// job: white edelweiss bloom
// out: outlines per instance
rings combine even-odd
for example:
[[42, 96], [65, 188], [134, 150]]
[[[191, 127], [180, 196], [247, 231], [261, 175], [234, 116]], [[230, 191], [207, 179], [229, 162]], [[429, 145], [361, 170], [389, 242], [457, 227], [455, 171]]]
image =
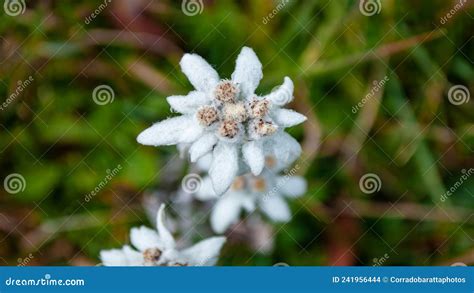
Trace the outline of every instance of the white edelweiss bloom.
[[264, 153], [267, 145], [274, 149], [273, 153], [283, 160], [291, 160], [301, 152], [298, 142], [284, 132], [285, 128], [300, 124], [306, 120], [305, 116], [294, 111], [281, 108], [293, 99], [293, 83], [287, 76], [279, 88], [265, 96], [256, 96], [255, 90], [263, 76], [262, 65], [251, 48], [244, 47], [237, 58], [235, 69], [230, 79], [220, 79], [216, 71], [201, 57], [195, 54], [185, 54], [180, 61], [181, 68], [195, 89], [186, 96], [171, 96], [166, 99], [173, 109], [183, 115], [158, 122], [138, 135], [137, 142], [146, 145], [179, 145], [181, 150], [189, 148], [190, 160], [195, 162], [204, 155], [212, 153], [212, 160], [209, 172], [214, 192], [221, 195], [228, 189], [237, 175], [239, 175], [241, 162], [245, 163], [254, 175], [260, 175], [264, 166]]
[[157, 214], [157, 231], [143, 226], [131, 229], [130, 238], [133, 248], [127, 245], [124, 246], [120, 249], [102, 250], [100, 253], [100, 258], [105, 266], [211, 266], [216, 264], [220, 250], [225, 242], [225, 237], [213, 237], [205, 239], [186, 249], [178, 250], [173, 237], [168, 229], [164, 226], [164, 213], [165, 205], [162, 204]]
[[218, 199], [213, 208], [210, 219], [211, 225], [213, 229], [216, 233], [223, 233], [233, 224], [237, 223], [240, 217], [241, 211], [252, 212], [258, 208], [260, 210], [273, 221], [278, 222], [286, 222], [290, 220], [291, 216], [290, 210], [284, 198], [296, 198], [304, 194], [307, 189], [307, 182], [302, 176], [278, 175], [276, 161], [273, 157], [267, 156], [265, 161], [266, 167], [258, 177], [250, 173], [237, 177], [228, 191], [221, 196], [213, 192], [211, 179], [208, 177], [204, 177], [201, 187], [195, 195], [199, 200], [207, 200]]

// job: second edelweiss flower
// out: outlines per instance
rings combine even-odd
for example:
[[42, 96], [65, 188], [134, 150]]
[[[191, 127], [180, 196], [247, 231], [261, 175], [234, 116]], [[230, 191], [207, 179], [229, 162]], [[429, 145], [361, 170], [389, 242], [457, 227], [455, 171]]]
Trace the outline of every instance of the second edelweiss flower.
[[269, 147], [278, 148], [276, 152], [281, 154], [283, 160], [293, 152], [296, 141], [292, 137], [285, 133], [284, 129], [304, 122], [306, 117], [294, 111], [280, 108], [292, 100], [293, 82], [286, 76], [283, 85], [268, 95], [258, 96], [254, 92], [263, 76], [261, 63], [252, 49], [244, 47], [237, 58], [235, 69], [230, 79], [220, 79], [216, 71], [201, 57], [195, 54], [185, 54], [180, 62], [181, 68], [196, 90], [185, 96], [171, 96], [166, 99], [173, 109], [182, 114], [155, 124], [141, 133], [137, 139], [139, 143], [147, 145], [167, 145], [184, 144], [189, 145], [190, 160], [194, 162], [205, 154], [212, 153], [213, 160], [209, 172], [213, 187], [217, 194], [222, 194], [228, 189], [239, 172], [239, 159], [242, 158], [254, 175], [260, 175], [265, 163], [264, 149]]

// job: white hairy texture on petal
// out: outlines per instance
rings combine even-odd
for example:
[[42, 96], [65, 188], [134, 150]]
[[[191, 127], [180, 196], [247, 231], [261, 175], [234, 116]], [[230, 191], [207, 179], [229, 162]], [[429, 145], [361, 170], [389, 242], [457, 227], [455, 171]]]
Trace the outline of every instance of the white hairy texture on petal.
[[305, 179], [303, 177], [299, 176], [280, 176], [277, 178], [276, 185], [280, 188], [280, 192], [284, 195], [288, 197], [295, 198], [300, 196], [304, 194], [307, 190], [307, 183]]
[[102, 250], [100, 253], [100, 257], [101, 261], [104, 266], [126, 266], [129, 264], [125, 254], [122, 249], [113, 249], [109, 250]]
[[264, 97], [264, 98], [269, 100], [270, 101], [272, 105], [282, 106], [287, 104], [291, 102], [293, 100], [293, 96], [294, 86], [292, 81], [289, 77], [285, 77], [284, 80], [283, 84], [269, 94], [265, 96]]
[[208, 172], [210, 168], [212, 161], [213, 157], [211, 152], [208, 153], [198, 159], [196, 163], [196, 167], [201, 171], [203, 171]]
[[200, 125], [199, 124], [195, 117], [191, 116], [191, 117], [188, 116], [193, 122], [186, 128], [183, 129], [180, 137], [179, 138], [179, 143], [185, 143], [189, 144], [194, 142], [201, 137], [204, 131], [204, 128]]
[[265, 164], [265, 159], [263, 151], [262, 144], [258, 141], [249, 141], [243, 145], [242, 150], [243, 158], [247, 164], [250, 168], [253, 175], [258, 176], [262, 171]]
[[195, 266], [212, 266], [216, 264], [220, 251], [226, 240], [226, 237], [212, 237], [203, 240], [188, 248], [183, 250], [181, 253], [182, 257], [187, 260], [190, 265]]
[[149, 248], [156, 248], [163, 249], [163, 245], [160, 238], [155, 230], [149, 228], [144, 226], [137, 228], [132, 228], [130, 234], [130, 240], [133, 246], [137, 248], [138, 250], [142, 252]]
[[175, 242], [173, 237], [169, 230], [166, 227], [164, 223], [165, 211], [164, 213], [165, 206], [166, 205], [162, 204], [159, 209], [158, 213], [157, 214], [156, 224], [157, 224], [158, 235], [160, 239], [163, 244], [165, 249], [174, 249], [175, 245]]
[[229, 188], [237, 174], [239, 165], [238, 160], [238, 154], [237, 147], [233, 145], [224, 142], [220, 142], [215, 146], [213, 153], [213, 160], [210, 167], [209, 174], [215, 191], [217, 195], [221, 195]]
[[192, 138], [199, 136], [202, 131], [202, 129], [193, 118], [192, 116], [185, 115], [177, 117], [173, 117], [157, 123], [146, 129], [138, 135], [137, 140], [140, 144], [157, 146], [162, 145], [173, 145], [180, 142], [189, 143]]
[[262, 211], [271, 219], [276, 222], [286, 222], [290, 220], [291, 216], [290, 210], [287, 204], [281, 196], [276, 194], [274, 195], [266, 196], [260, 201], [259, 206]]
[[289, 165], [295, 161], [299, 157], [301, 153], [301, 147], [298, 142], [291, 136], [284, 131], [280, 131], [272, 136], [271, 140], [267, 142], [272, 154], [276, 158], [283, 168]]
[[209, 177], [205, 177], [202, 181], [200, 187], [196, 193], [194, 194], [196, 198], [200, 200], [205, 201], [218, 198], [214, 190], [211, 179]]
[[214, 232], [221, 234], [227, 230], [229, 226], [237, 222], [239, 218], [242, 202], [241, 194], [237, 193], [232, 193], [228, 193], [223, 195], [215, 204], [210, 217], [211, 226]]
[[166, 98], [173, 110], [183, 114], [191, 114], [196, 112], [199, 106], [204, 105], [209, 102], [209, 98], [207, 97], [205, 93], [197, 91], [193, 91], [188, 94], [184, 96], [180, 95], [170, 96]]
[[209, 153], [217, 142], [217, 138], [214, 133], [207, 133], [202, 136], [196, 141], [193, 143], [189, 151], [190, 155], [190, 159], [193, 163], [197, 161], [199, 158], [208, 153]]
[[272, 114], [274, 121], [276, 121], [279, 126], [285, 127], [285, 128], [294, 126], [299, 124], [303, 122], [307, 119], [306, 116], [303, 115], [295, 111], [287, 109], [276, 109]]
[[203, 92], [208, 92], [216, 86], [219, 81], [219, 77], [217, 73], [212, 66], [207, 63], [202, 57], [196, 54], [185, 54], [182, 58], [180, 62], [181, 69], [187, 77], [196, 90]]
[[125, 245], [122, 249], [128, 262], [128, 265], [131, 266], [139, 266], [143, 265], [144, 261], [144, 258], [142, 253], [135, 250], [130, 247], [131, 246]]
[[232, 79], [235, 83], [239, 84], [242, 94], [243, 98], [249, 98], [254, 92], [263, 76], [262, 69], [262, 65], [259, 60], [255, 53], [251, 48], [247, 47], [243, 47], [238, 57], [237, 57], [235, 70], [232, 75]]

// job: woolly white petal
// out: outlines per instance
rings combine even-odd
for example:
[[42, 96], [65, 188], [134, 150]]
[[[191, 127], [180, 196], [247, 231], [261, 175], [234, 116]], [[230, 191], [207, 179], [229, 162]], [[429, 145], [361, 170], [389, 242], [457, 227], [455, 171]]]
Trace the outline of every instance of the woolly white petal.
[[229, 226], [237, 222], [239, 218], [239, 214], [241, 209], [241, 203], [240, 194], [228, 193], [220, 198], [214, 206], [210, 218], [211, 226], [215, 233], [219, 233], [220, 234], [226, 231]]
[[224, 142], [220, 142], [215, 146], [213, 153], [213, 160], [210, 167], [209, 174], [215, 191], [217, 195], [221, 195], [229, 188], [237, 174], [238, 170], [238, 154], [237, 147], [233, 145]]
[[143, 254], [131, 248], [130, 246], [126, 245], [122, 248], [122, 250], [124, 254], [127, 259], [129, 267], [130, 266], [142, 266], [144, 262], [144, 259]]
[[183, 72], [187, 77], [196, 90], [203, 92], [208, 92], [219, 82], [219, 77], [216, 71], [200, 56], [196, 54], [185, 54], [180, 61], [180, 65]]
[[203, 130], [194, 119], [192, 116], [186, 116], [173, 117], [157, 123], [146, 129], [138, 135], [137, 140], [140, 144], [157, 146], [162, 145], [173, 145], [179, 143], [188, 143], [197, 139], [201, 134]]
[[277, 178], [276, 185], [280, 188], [280, 192], [286, 196], [294, 198], [298, 197], [304, 194], [307, 190], [307, 183], [305, 179], [303, 177], [299, 176], [281, 176]]
[[191, 162], [195, 162], [201, 157], [207, 153], [209, 153], [217, 142], [217, 138], [214, 133], [208, 133], [206, 134], [205, 134], [192, 144], [192, 145], [189, 151], [190, 153], [190, 158]]
[[282, 163], [282, 166], [287, 166], [294, 162], [300, 155], [302, 150], [298, 142], [291, 136], [285, 132], [281, 131], [273, 135], [272, 138], [268, 143], [270, 144], [269, 147], [271, 149], [271, 153], [277, 158], [278, 162]]
[[130, 240], [133, 246], [142, 252], [149, 248], [156, 248], [163, 249], [162, 243], [156, 231], [144, 226], [137, 228], [132, 228], [130, 234]]
[[208, 172], [210, 168], [212, 162], [213, 156], [212, 157], [212, 152], [209, 152], [198, 159], [196, 163], [196, 167], [201, 171], [203, 171]]
[[306, 116], [303, 115], [295, 111], [286, 109], [276, 109], [273, 113], [273, 118], [277, 123], [280, 126], [285, 127], [285, 128], [294, 126], [299, 124], [303, 122], [307, 119]]
[[235, 70], [232, 75], [232, 80], [240, 85], [240, 87], [243, 97], [248, 97], [253, 94], [263, 76], [262, 69], [262, 65], [259, 60], [255, 53], [252, 49], [247, 47], [243, 47], [238, 57], [237, 57]]
[[188, 95], [184, 96], [180, 95], [170, 96], [166, 98], [173, 110], [183, 114], [191, 114], [196, 112], [199, 106], [205, 105], [209, 100], [205, 93], [196, 91], [191, 91]]
[[250, 168], [253, 175], [258, 176], [262, 172], [265, 162], [265, 160], [262, 145], [259, 141], [249, 141], [243, 145], [242, 150], [243, 158], [247, 164]]
[[159, 210], [157, 214], [156, 224], [157, 224], [158, 235], [166, 250], [167, 249], [173, 249], [175, 246], [175, 242], [173, 237], [169, 230], [166, 227], [164, 223], [164, 218], [165, 214], [164, 210], [165, 208], [165, 204], [162, 204], [159, 209]]
[[290, 210], [287, 204], [281, 196], [277, 195], [271, 195], [263, 198], [260, 202], [260, 208], [268, 217], [274, 221], [279, 222], [286, 222], [290, 220], [291, 216]]
[[293, 96], [294, 86], [292, 81], [289, 77], [285, 77], [284, 80], [283, 84], [264, 97], [265, 98], [271, 101], [271, 103], [278, 106], [282, 106], [289, 103], [293, 100]]
[[102, 250], [100, 253], [100, 257], [101, 261], [104, 266], [126, 266], [128, 265], [128, 261], [122, 249], [113, 249], [109, 250]]
[[205, 177], [202, 181], [200, 187], [196, 193], [195, 192], [195, 197], [200, 200], [205, 201], [218, 198], [218, 197], [215, 192], [210, 178], [209, 177]]
[[210, 237], [212, 238], [205, 239], [199, 242], [191, 247], [186, 249], [181, 252], [182, 256], [186, 259], [189, 260], [189, 264], [193, 266], [212, 266], [216, 264], [220, 251], [226, 240], [226, 237]]

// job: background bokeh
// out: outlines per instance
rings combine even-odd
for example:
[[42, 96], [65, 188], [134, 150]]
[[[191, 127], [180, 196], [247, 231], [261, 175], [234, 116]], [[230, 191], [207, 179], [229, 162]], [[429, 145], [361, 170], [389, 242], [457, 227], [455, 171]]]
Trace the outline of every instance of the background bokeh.
[[[228, 234], [229, 240], [222, 252], [221, 265], [417, 265], [474, 264], [474, 108], [471, 95], [474, 91], [473, 1], [419, 0], [391, 0], [371, 1], [375, 7], [360, 5], [359, 1], [322, 0], [318, 1], [152, 1], [148, 0], [62, 1], [6, 1], [19, 3], [19, 11], [5, 4], [0, 13], [0, 171], [3, 186], [0, 190], [0, 265], [96, 265], [99, 251], [129, 243], [128, 232], [133, 225], [154, 225], [149, 216], [160, 201], [169, 203], [169, 216], [176, 236], [189, 235], [188, 243], [212, 235], [205, 215], [210, 207], [202, 203], [182, 204], [175, 193], [190, 166], [178, 158], [175, 147], [152, 148], [138, 145], [135, 140], [138, 133], [154, 122], [173, 115], [164, 98], [170, 94], [186, 94], [192, 88], [178, 67], [183, 52], [194, 52], [204, 57], [224, 76], [231, 76], [237, 54], [244, 45], [253, 47], [263, 64], [264, 77], [257, 91], [265, 94], [282, 82], [284, 76], [290, 76], [295, 82], [295, 100], [290, 106], [309, 117], [306, 123], [289, 131], [302, 143], [304, 151], [297, 171], [310, 182], [307, 195], [290, 202], [294, 216], [290, 223], [272, 225], [263, 217], [253, 217]], [[361, 184], [370, 175], [376, 187]], [[197, 233], [182, 230], [192, 222]]]

